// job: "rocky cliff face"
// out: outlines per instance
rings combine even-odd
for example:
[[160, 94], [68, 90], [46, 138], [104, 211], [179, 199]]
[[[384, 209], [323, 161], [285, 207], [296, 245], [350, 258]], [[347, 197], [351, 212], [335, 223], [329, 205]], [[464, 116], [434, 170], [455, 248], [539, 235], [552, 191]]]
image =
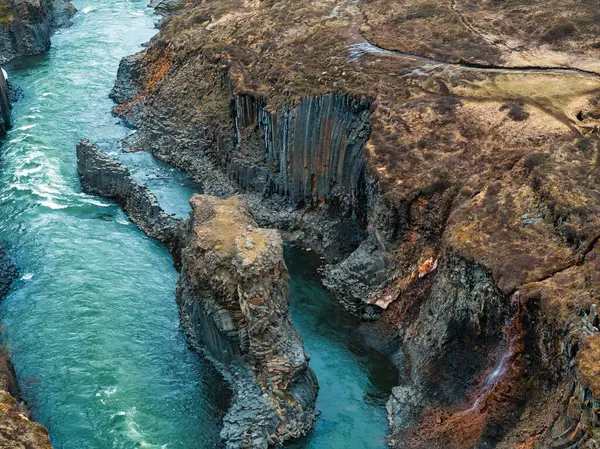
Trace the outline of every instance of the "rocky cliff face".
[[[342, 209], [342, 213], [351, 215], [353, 208], [363, 209], [355, 203], [364, 197], [366, 189], [366, 163], [364, 148], [369, 136], [370, 105], [367, 99], [355, 100], [344, 95], [330, 95], [314, 98], [307, 98], [292, 107], [283, 106], [280, 110], [269, 112], [265, 103], [250, 95], [233, 95], [232, 91], [236, 145], [232, 153], [226, 155], [223, 164], [230, 177], [239, 187], [262, 193], [275, 194], [287, 197], [293, 205], [307, 205], [334, 204]], [[255, 155], [250, 152], [253, 146], [253, 138], [261, 141], [258, 149], [266, 153]], [[253, 130], [258, 131], [259, 135], [252, 135]]]
[[[178, 291], [178, 299], [182, 314], [182, 322], [192, 340], [207, 349], [211, 357], [226, 365], [232, 365], [235, 377], [242, 370], [242, 378], [249, 375], [256, 378], [250, 383], [236, 380], [235, 403], [225, 419], [226, 425], [222, 434], [228, 447], [264, 447], [280, 444], [286, 440], [304, 435], [313, 427], [317, 382], [308, 362], [302, 342], [292, 324], [289, 309], [289, 278], [283, 257], [283, 245], [277, 231], [258, 228], [239, 196], [223, 200], [208, 196], [196, 195], [191, 199], [192, 211], [182, 255], [182, 265]], [[243, 374], [245, 365], [250, 368], [250, 373]]]
[[259, 228], [251, 217], [243, 200], [239, 196], [224, 200], [198, 194], [191, 199], [192, 212], [189, 220], [184, 221], [167, 215], [147, 187], [134, 181], [127, 168], [88, 141], [82, 140], [77, 147], [78, 167], [85, 190], [117, 201], [136, 224], [147, 234], [163, 242], [172, 252], [180, 271], [177, 296], [182, 325], [192, 345], [209, 357], [221, 370], [233, 393], [232, 403], [225, 417], [221, 436], [227, 448], [266, 448], [306, 434], [313, 427], [314, 407], [318, 385], [301, 341], [292, 323], [289, 308], [289, 278], [283, 256], [282, 240], [277, 231]]
[[60, 27], [64, 27], [70, 25], [70, 19], [76, 10], [71, 4], [69, 0], [4, 0], [0, 6], [0, 63], [4, 63], [17, 55], [38, 55], [50, 49], [50, 37], [53, 30]]
[[[113, 97], [120, 103], [115, 112], [139, 129], [129, 148], [147, 150], [190, 173], [211, 194], [226, 196], [243, 191], [259, 224], [280, 227], [285, 237], [307, 243], [330, 258], [325, 281], [347, 308], [375, 322], [365, 326], [374, 346], [390, 355], [401, 371], [401, 382], [390, 399], [391, 442], [397, 447], [505, 448], [596, 447], [598, 443], [595, 375], [598, 287], [595, 247], [600, 233], [597, 167], [600, 73], [591, 55], [598, 54], [586, 5], [557, 5], [563, 25], [546, 21], [541, 2], [518, 2], [512, 6], [433, 1], [428, 3], [371, 1], [367, 4], [334, 0], [323, 2], [213, 2], [184, 6], [166, 22], [147, 50], [123, 62]], [[515, 45], [507, 37], [507, 24], [520, 22], [524, 10], [535, 31]], [[486, 18], [493, 17], [499, 25], [493, 30]]]
[[[231, 114], [223, 117], [218, 129], [179, 129], [180, 133], [166, 144], [164, 130], [166, 123], [180, 118], [169, 119], [168, 114], [175, 106], [167, 103], [140, 122], [130, 113], [141, 105], [139, 101], [147, 95], [146, 91], [136, 86], [136, 78], [142, 74], [138, 71], [139, 57], [124, 58], [120, 65], [118, 80], [110, 96], [123, 105], [118, 111], [149, 132], [140, 133], [143, 140], [132, 141], [133, 148], [144, 147], [176, 166], [185, 167], [199, 180], [217, 163], [229, 178], [225, 180], [205, 179], [203, 183], [208, 191], [225, 194], [241, 189], [271, 196], [284, 196], [294, 205], [327, 206], [346, 218], [363, 210], [366, 197], [366, 163], [364, 149], [369, 136], [370, 104], [366, 97], [354, 99], [346, 95], [330, 95], [304, 99], [297, 104], [283, 105], [275, 111], [269, 111], [265, 102], [251, 95], [237, 95], [227, 77], [218, 80], [216, 95], [222, 96], [224, 104], [230, 103]], [[197, 145], [204, 147], [213, 143], [217, 148], [202, 165]], [[151, 123], [159, 128], [150, 132]], [[159, 138], [160, 142], [151, 142], [153, 137]]]

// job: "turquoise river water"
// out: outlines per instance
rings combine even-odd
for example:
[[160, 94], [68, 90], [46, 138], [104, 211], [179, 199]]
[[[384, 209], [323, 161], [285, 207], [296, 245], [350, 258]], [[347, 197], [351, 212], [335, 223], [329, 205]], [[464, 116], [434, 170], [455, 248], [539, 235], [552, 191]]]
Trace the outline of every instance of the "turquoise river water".
[[[72, 27], [56, 32], [51, 51], [44, 56], [19, 59], [7, 67], [11, 81], [23, 89], [24, 95], [13, 107], [13, 125], [0, 150], [0, 239], [6, 244], [20, 271], [19, 278], [0, 307], [4, 333], [26, 399], [32, 407], [33, 417], [48, 428], [55, 449], [107, 448], [212, 448], [218, 440], [219, 421], [228, 401], [220, 378], [211, 365], [188, 348], [180, 332], [174, 295], [177, 277], [170, 255], [159, 243], [144, 236], [113, 203], [82, 193], [76, 169], [75, 145], [82, 136], [100, 142], [116, 142], [129, 132], [110, 114], [113, 105], [108, 96], [121, 57], [134, 53], [155, 33], [154, 17], [145, 0], [74, 0], [79, 11]], [[321, 385], [318, 407], [322, 413], [310, 437], [293, 445], [299, 448], [355, 449], [384, 447], [386, 427], [383, 401], [395, 379], [391, 365], [361, 344], [354, 320], [343, 313], [320, 286], [312, 262], [308, 263], [302, 253], [292, 252], [287, 256], [292, 276], [293, 317], [305, 342]], [[193, 186], [179, 174], [144, 155], [123, 160], [134, 169], [134, 176], [148, 182], [168, 212], [184, 215]]]

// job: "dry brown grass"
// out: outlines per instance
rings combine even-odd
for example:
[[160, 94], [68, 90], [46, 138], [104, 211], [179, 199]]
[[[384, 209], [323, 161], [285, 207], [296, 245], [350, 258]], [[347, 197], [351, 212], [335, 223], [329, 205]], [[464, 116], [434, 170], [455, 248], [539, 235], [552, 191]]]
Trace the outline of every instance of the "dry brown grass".
[[597, 61], [599, 54], [600, 15], [594, 2], [547, 0], [514, 0], [498, 2], [483, 0], [468, 1], [462, 0], [404, 0], [398, 1], [378, 0], [362, 3], [366, 18], [366, 25], [363, 29], [364, 35], [382, 47], [415, 54], [420, 54], [447, 61], [464, 61], [492, 65], [535, 66], [558, 66], [567, 65], [595, 70], [600, 74], [600, 65]]

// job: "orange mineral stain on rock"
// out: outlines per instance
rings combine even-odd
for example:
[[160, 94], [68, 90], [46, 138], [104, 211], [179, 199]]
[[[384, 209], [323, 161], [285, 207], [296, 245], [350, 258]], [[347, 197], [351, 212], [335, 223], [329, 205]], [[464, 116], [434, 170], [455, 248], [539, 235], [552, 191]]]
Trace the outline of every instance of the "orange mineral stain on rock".
[[434, 257], [430, 257], [424, 262], [418, 266], [418, 278], [422, 278], [427, 275], [433, 271], [437, 268], [438, 260], [433, 258]]

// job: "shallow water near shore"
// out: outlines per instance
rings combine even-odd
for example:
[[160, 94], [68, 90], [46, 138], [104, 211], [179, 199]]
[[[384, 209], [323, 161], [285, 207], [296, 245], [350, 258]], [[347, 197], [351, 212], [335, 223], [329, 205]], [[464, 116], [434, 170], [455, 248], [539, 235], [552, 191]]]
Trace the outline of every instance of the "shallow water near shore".
[[[21, 274], [0, 310], [6, 339], [27, 401], [31, 404], [34, 418], [48, 427], [54, 448], [214, 448], [228, 397], [219, 376], [209, 363], [188, 348], [178, 326], [175, 292], [177, 276], [167, 249], [138, 230], [114, 203], [82, 193], [76, 168], [75, 144], [84, 137], [114, 145], [129, 132], [110, 114], [113, 104], [108, 96], [121, 57], [135, 53], [155, 32], [153, 14], [144, 1], [105, 0], [73, 2], [79, 10], [72, 27], [55, 34], [51, 51], [43, 56], [17, 60], [7, 67], [12, 81], [23, 89], [24, 95], [13, 108], [14, 125], [0, 150], [0, 239], [8, 245]], [[315, 274], [319, 259], [295, 250], [286, 251], [292, 282], [292, 314], [299, 333], [304, 339], [321, 386], [317, 407], [322, 413], [311, 436], [290, 445], [295, 448], [361, 449], [385, 447], [386, 422], [384, 405], [396, 375], [388, 360], [365, 347], [356, 330], [358, 321], [343, 312], [324, 289]], [[147, 183], [167, 212], [184, 217], [189, 211], [188, 198], [197, 189], [183, 174], [143, 154], [119, 154], [136, 179]]]

